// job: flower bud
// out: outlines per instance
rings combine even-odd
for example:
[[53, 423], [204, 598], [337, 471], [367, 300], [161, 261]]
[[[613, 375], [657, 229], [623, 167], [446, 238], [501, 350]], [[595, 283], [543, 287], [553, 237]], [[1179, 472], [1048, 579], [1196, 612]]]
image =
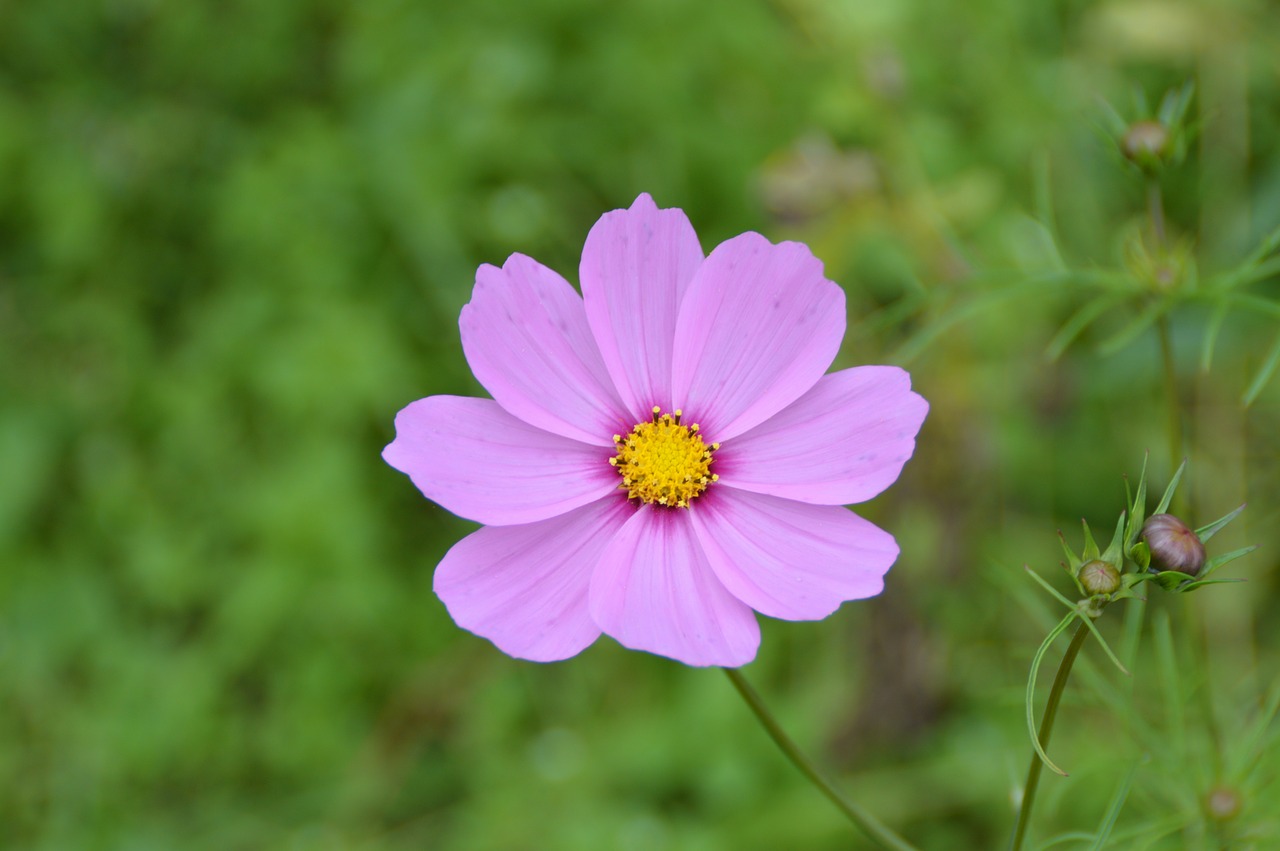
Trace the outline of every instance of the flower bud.
[[1211, 817], [1219, 821], [1227, 821], [1237, 816], [1242, 808], [1242, 801], [1239, 792], [1227, 786], [1218, 786], [1209, 793], [1206, 801], [1208, 811]]
[[1110, 563], [1100, 560], [1093, 560], [1081, 566], [1078, 576], [1079, 585], [1091, 596], [1114, 593], [1121, 587], [1120, 572]]
[[1143, 526], [1142, 535], [1150, 551], [1152, 567], [1162, 571], [1176, 571], [1192, 576], [1197, 575], [1204, 565], [1206, 557], [1204, 545], [1196, 534], [1178, 518], [1169, 514], [1156, 514], [1149, 518]]
[[1144, 168], [1149, 168], [1159, 163], [1166, 158], [1169, 152], [1171, 135], [1169, 129], [1162, 123], [1152, 120], [1141, 120], [1130, 125], [1120, 141], [1121, 150], [1124, 156], [1132, 162]]

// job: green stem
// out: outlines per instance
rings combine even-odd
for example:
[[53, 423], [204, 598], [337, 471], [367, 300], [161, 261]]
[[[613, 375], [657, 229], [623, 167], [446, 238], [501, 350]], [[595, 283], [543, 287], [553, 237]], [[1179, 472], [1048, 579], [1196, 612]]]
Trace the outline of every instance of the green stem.
[[1166, 400], [1168, 409], [1168, 429], [1170, 470], [1176, 470], [1181, 462], [1183, 454], [1182, 446], [1183, 442], [1181, 409], [1178, 385], [1178, 380], [1168, 317], [1162, 314], [1157, 324], [1163, 367]]
[[1166, 243], [1166, 230], [1161, 187], [1158, 180], [1153, 178], [1148, 181], [1148, 209], [1157, 246], [1163, 254]]
[[[1059, 704], [1076, 657], [1090, 633], [1085, 622], [1080, 622], [1061, 661], [1050, 692], [1038, 734], [1041, 746], [1047, 748], [1053, 728]], [[1014, 835], [1009, 847], [1010, 851], [1020, 851], [1024, 840], [1035, 800], [1043, 764], [1038, 754], [1033, 749]]]
[[899, 851], [919, 851], [915, 847], [845, 796], [825, 773], [809, 760], [782, 728], [758, 694], [737, 669], [725, 668], [725, 673], [776, 744], [794, 765], [852, 822], [883, 848]]

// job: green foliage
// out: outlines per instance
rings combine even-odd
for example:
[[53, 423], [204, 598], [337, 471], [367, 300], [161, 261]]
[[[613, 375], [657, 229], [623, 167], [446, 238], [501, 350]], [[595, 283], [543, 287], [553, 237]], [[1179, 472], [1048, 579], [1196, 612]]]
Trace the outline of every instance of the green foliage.
[[[607, 640], [564, 665], [519, 664], [455, 627], [431, 592], [431, 568], [468, 526], [429, 504], [378, 458], [400, 406], [427, 393], [477, 394], [455, 332], [478, 265], [521, 251], [574, 278], [581, 242], [594, 218], [645, 191], [690, 213], [706, 248], [743, 229], [809, 242], [847, 292], [852, 330], [838, 364], [906, 361], [932, 412], [899, 486], [860, 510], [896, 533], [903, 552], [885, 593], [818, 624], [766, 623], [761, 659], [746, 671], [798, 740], [834, 768], [856, 800], [925, 848], [995, 847], [1008, 836], [1027, 746], [1019, 693], [1035, 644], [1057, 618], [1015, 566], [1054, 564], [1053, 529], [1083, 516], [1108, 524], [1123, 504], [1114, 477], [1165, 436], [1161, 363], [1151, 326], [1166, 318], [1185, 399], [1190, 510], [1251, 502], [1216, 553], [1261, 545], [1237, 570], [1249, 583], [1178, 597], [1164, 616], [1126, 623], [1117, 644], [1148, 724], [1131, 724], [1124, 682], [1082, 653], [1053, 745], [1072, 777], [1045, 777], [1033, 841], [1152, 848], [1277, 841], [1276, 647], [1277, 386], [1280, 88], [1273, 74], [1280, 24], [1245, 1], [1058, 3], [809, 0], [594, 3], [585, 0], [207, 3], [0, 3], [0, 846], [37, 849], [667, 849], [848, 847], [848, 827], [777, 755], [720, 675], [621, 650]], [[1136, 88], [1155, 100], [1194, 79], [1191, 144], [1161, 176], [1168, 240], [1158, 252], [1148, 237], [1146, 180], [1096, 126]], [[1152, 289], [1152, 262], [1177, 261], [1179, 287]]]

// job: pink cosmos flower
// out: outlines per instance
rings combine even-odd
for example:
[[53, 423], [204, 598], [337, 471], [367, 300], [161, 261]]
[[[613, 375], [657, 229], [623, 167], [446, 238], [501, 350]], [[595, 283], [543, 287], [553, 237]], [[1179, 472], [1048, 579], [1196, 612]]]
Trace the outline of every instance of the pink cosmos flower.
[[494, 400], [435, 395], [412, 403], [396, 416], [396, 438], [382, 453], [387, 463], [408, 475], [424, 495], [452, 512], [485, 525], [452, 547], [437, 568], [433, 586], [456, 622], [514, 657], [549, 662], [575, 656], [604, 632], [625, 646], [697, 665], [741, 666], [754, 658], [761, 638], [755, 612], [791, 621], [824, 619], [845, 601], [877, 595], [899, 550], [892, 536], [842, 506], [874, 497], [897, 479], [928, 409], [901, 368], [868, 365], [823, 375], [837, 354], [846, 325], [844, 295], [805, 246], [746, 233], [722, 243], [706, 257], [685, 214], [641, 195], [630, 208], [604, 214], [587, 236], [580, 267], [581, 297], [563, 277], [525, 256], [513, 254], [502, 267], [480, 266], [472, 298], [460, 315], [461, 340], [469, 365]]

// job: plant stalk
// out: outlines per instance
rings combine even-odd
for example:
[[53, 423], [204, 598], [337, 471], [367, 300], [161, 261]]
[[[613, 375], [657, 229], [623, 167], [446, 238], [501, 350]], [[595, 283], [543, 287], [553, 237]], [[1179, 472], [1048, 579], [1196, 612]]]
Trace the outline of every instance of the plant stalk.
[[1166, 399], [1168, 410], [1168, 429], [1170, 470], [1176, 470], [1180, 464], [1183, 456], [1183, 440], [1180, 398], [1178, 386], [1178, 379], [1168, 318], [1163, 314], [1158, 321], [1157, 326], [1162, 358]]
[[1158, 180], [1153, 178], [1148, 180], [1148, 209], [1157, 246], [1163, 254], [1166, 244], [1166, 230], [1161, 187]]
[[915, 847], [843, 794], [829, 777], [808, 758], [782, 728], [758, 694], [737, 669], [725, 668], [725, 673], [776, 744], [793, 764], [852, 822], [883, 848], [899, 851], [919, 851]]
[[[1090, 632], [1083, 620], [1078, 625], [1070, 643], [1061, 661], [1050, 692], [1038, 734], [1041, 746], [1047, 748], [1053, 728], [1059, 704], [1075, 660]], [[1039, 756], [1033, 749], [1014, 834], [1009, 847], [1010, 851], [1020, 851], [1025, 837], [1035, 800], [1043, 764]]]

